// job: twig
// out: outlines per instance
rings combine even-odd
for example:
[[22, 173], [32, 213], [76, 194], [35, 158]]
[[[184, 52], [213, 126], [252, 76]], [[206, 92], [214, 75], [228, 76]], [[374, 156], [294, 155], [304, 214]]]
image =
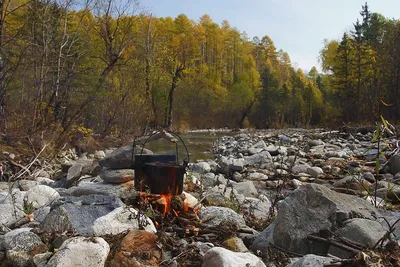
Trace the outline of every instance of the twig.
[[9, 181], [14, 181], [18, 179], [27, 172], [28, 172], [31, 167], [36, 161], [40, 155], [45, 149], [47, 146], [47, 144], [45, 144], [41, 150], [36, 156], [33, 161], [23, 168], [25, 169], [17, 175], [17, 174], [11, 177]]
[[351, 247], [347, 245], [345, 245], [334, 240], [329, 239], [316, 236], [312, 235], [308, 235], [307, 239], [321, 242], [329, 244], [336, 247], [352, 253], [356, 254], [360, 252], [361, 250], [354, 248]]

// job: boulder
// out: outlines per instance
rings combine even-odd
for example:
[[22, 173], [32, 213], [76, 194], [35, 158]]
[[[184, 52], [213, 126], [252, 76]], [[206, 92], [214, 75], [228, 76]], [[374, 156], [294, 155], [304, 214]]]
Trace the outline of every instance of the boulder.
[[199, 218], [203, 220], [206, 218], [210, 219], [204, 223], [210, 226], [213, 227], [219, 226], [221, 223], [225, 223], [228, 221], [233, 222], [238, 228], [245, 227], [246, 225], [244, 218], [231, 209], [230, 208], [213, 206], [209, 206], [209, 207], [202, 208], [200, 212], [199, 213]]
[[324, 170], [323, 172], [322, 168], [318, 167], [310, 167], [308, 168], [307, 169], [307, 173], [311, 175], [313, 177], [319, 177], [317, 176], [322, 175], [324, 174]]
[[83, 167], [83, 164], [79, 163], [75, 163], [75, 164], [71, 166], [68, 170], [67, 176], [66, 179], [66, 185], [67, 187], [71, 187], [72, 185], [78, 181], [81, 176]]
[[278, 246], [293, 252], [303, 254], [322, 254], [328, 251], [329, 245], [323, 244], [316, 242], [311, 242], [306, 238], [310, 235], [317, 235], [329, 231], [334, 231], [343, 227], [348, 219], [361, 218], [374, 221], [379, 215], [379, 212], [366, 201], [358, 197], [343, 194], [335, 192], [322, 185], [314, 184], [308, 184], [296, 190], [282, 201], [278, 207], [279, 212], [275, 221], [276, 224], [273, 233], [273, 242]]
[[250, 215], [256, 219], [261, 220], [266, 220], [269, 216], [269, 212], [272, 205], [272, 203], [267, 199], [263, 200], [257, 199], [259, 198], [246, 197], [245, 201], [240, 206], [242, 213], [246, 215]]
[[255, 154], [250, 156], [244, 157], [244, 165], [247, 166], [255, 166], [260, 165], [271, 162], [272, 161], [272, 157], [268, 151], [262, 151], [261, 153]]
[[293, 166], [291, 170], [292, 172], [292, 173], [296, 174], [303, 173], [308, 173], [308, 168], [309, 170], [310, 166], [306, 164], [301, 164]]
[[400, 154], [394, 154], [389, 160], [388, 164], [390, 172], [390, 173], [394, 175], [400, 172]]
[[134, 198], [137, 196], [137, 192], [134, 187], [134, 181], [121, 184], [110, 184], [102, 182], [82, 184], [78, 186], [69, 188], [67, 192], [69, 195], [77, 197], [87, 195], [102, 195], [115, 196], [123, 200]]
[[[107, 155], [99, 161], [100, 166], [104, 168], [117, 169], [129, 169], [133, 167], [134, 161], [134, 157], [132, 157], [132, 145], [128, 145], [117, 149], [111, 153], [112, 154]], [[144, 155], [148, 154], [152, 154], [153, 153], [149, 150], [144, 148], [143, 153]], [[141, 148], [136, 147], [136, 152], [141, 151]]]
[[54, 189], [48, 186], [44, 185], [38, 185], [28, 190], [25, 196], [26, 203], [31, 203], [34, 208], [36, 209], [41, 208], [41, 207], [50, 205], [55, 201], [60, 198], [60, 196], [58, 192]]
[[194, 164], [193, 164], [190, 169], [192, 173], [199, 173], [201, 174], [208, 173], [212, 170], [211, 169], [210, 165], [206, 162], [199, 162]]
[[27, 191], [33, 187], [34, 187], [39, 184], [39, 182], [32, 180], [18, 180], [17, 183], [18, 186], [21, 191]]
[[365, 191], [369, 191], [369, 190], [371, 187], [371, 183], [365, 179], [361, 177], [353, 176], [347, 176], [333, 183], [334, 188], [335, 187], [340, 188], [347, 188], [355, 190]]
[[88, 195], [89, 196], [73, 197], [67, 197], [61, 198], [53, 204], [50, 212], [41, 224], [42, 229], [47, 232], [56, 232], [73, 231], [81, 235], [86, 236], [94, 235], [95, 232], [93, 228], [94, 222], [99, 218], [108, 214], [117, 208], [124, 206], [121, 200], [114, 196]]
[[79, 266], [92, 267], [105, 266], [105, 263], [110, 250], [108, 243], [102, 238], [98, 237], [74, 237], [65, 241], [59, 249], [49, 261], [46, 266], [49, 267], [60, 267]]
[[[145, 231], [138, 230], [134, 230], [129, 232], [123, 239], [121, 242], [118, 250], [115, 254], [111, 262], [110, 261], [110, 266], [158, 266], [162, 258], [162, 251], [159, 246], [157, 242], [158, 239], [156, 235]], [[140, 265], [138, 264], [140, 261]]]
[[312, 254], [307, 254], [298, 260], [286, 266], [289, 267], [324, 267], [331, 264], [335, 262], [335, 259], [333, 258], [320, 256]]
[[[138, 214], [138, 211], [132, 208], [124, 207], [120, 207], [115, 209], [109, 213], [95, 220], [92, 225], [92, 228], [95, 236], [100, 236], [108, 234], [115, 235], [128, 230], [132, 230], [139, 229], [139, 223], [137, 218]], [[143, 225], [145, 230], [149, 232], [156, 233], [157, 231], [152, 221], [148, 217], [141, 215], [143, 217], [141, 221]]]
[[103, 171], [99, 174], [100, 178], [106, 183], [117, 184], [125, 183], [126, 182], [133, 181], [134, 179], [134, 170], [132, 169], [121, 169], [115, 170], [109, 169]]
[[11, 266], [29, 266], [33, 259], [33, 256], [40, 253], [44, 253], [48, 251], [47, 247], [35, 233], [28, 231], [22, 231], [12, 235], [14, 236], [5, 244], [7, 252], [6, 256], [7, 256], [8, 263]]
[[8, 225], [23, 217], [24, 215], [24, 211], [23, 213], [24, 207], [23, 199], [26, 192], [22, 192], [18, 189], [13, 189], [10, 191], [0, 191], [0, 225]]
[[246, 197], [253, 197], [258, 195], [257, 189], [255, 187], [253, 182], [251, 181], [244, 181], [246, 182], [241, 182], [232, 184], [232, 186], [238, 193], [243, 195]]
[[202, 267], [241, 267], [245, 266], [252, 267], [265, 267], [265, 265], [258, 257], [253, 254], [249, 253], [233, 252], [224, 248], [219, 247], [215, 247], [208, 250], [203, 257]]

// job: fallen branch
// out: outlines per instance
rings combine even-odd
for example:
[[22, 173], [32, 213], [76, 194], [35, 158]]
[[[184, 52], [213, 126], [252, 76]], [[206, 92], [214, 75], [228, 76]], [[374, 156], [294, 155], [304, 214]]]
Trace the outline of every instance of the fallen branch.
[[9, 182], [12, 182], [17, 180], [30, 170], [29, 170], [32, 166], [37, 160], [42, 152], [44, 151], [47, 146], [47, 144], [45, 144], [41, 150], [36, 156], [33, 161], [26, 166], [23, 166], [23, 171], [21, 170], [18, 174], [14, 174], [16, 175], [10, 177]]
[[334, 240], [320, 237], [312, 235], [308, 235], [307, 239], [321, 242], [326, 243], [333, 246], [355, 254], [359, 253], [361, 250], [354, 248], [351, 247], [347, 245], [345, 245]]

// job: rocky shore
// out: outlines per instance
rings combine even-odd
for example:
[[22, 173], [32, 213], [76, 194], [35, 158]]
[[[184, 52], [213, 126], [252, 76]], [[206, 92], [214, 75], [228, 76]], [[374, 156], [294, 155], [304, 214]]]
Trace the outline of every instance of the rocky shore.
[[[215, 144], [215, 159], [190, 164], [184, 180], [184, 203], [195, 212], [192, 217], [178, 218], [171, 214], [160, 221], [156, 211], [142, 210], [136, 200], [139, 193], [134, 186], [135, 172], [132, 168], [132, 149], [130, 145], [78, 157], [73, 150], [63, 152], [48, 170], [27, 171], [17, 179], [0, 183], [0, 266], [204, 266], [316, 266], [356, 264], [367, 266], [373, 262], [386, 266], [400, 264], [398, 239], [400, 232], [396, 226], [400, 213], [396, 211], [400, 200], [400, 167], [399, 138], [386, 136], [379, 146], [372, 132], [354, 133], [320, 130], [288, 129], [245, 132], [219, 138]], [[11, 160], [12, 154], [2, 150]], [[375, 172], [379, 158], [379, 173]], [[144, 154], [153, 153], [145, 149]]]

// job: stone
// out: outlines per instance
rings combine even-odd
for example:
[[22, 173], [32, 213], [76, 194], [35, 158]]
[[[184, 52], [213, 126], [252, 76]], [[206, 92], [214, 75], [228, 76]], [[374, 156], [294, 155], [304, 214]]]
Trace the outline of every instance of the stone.
[[102, 180], [106, 183], [117, 184], [125, 183], [134, 180], [134, 170], [132, 169], [121, 169], [115, 170], [111, 169], [107, 169], [107, 170], [102, 171], [99, 175]]
[[205, 188], [212, 187], [216, 185], [217, 184], [217, 180], [215, 174], [213, 173], [205, 173], [207, 174], [203, 175], [202, 184]]
[[247, 178], [248, 179], [254, 181], [263, 181], [268, 180], [268, 176], [262, 173], [254, 172], [255, 173], [250, 173]]
[[324, 267], [329, 265], [335, 262], [335, 259], [333, 258], [315, 255], [313, 254], [308, 254], [294, 262], [286, 266], [289, 267]]
[[239, 182], [243, 181], [243, 175], [240, 173], [236, 171], [235, 171], [232, 176], [232, 180], [237, 181], [235, 182]]
[[370, 182], [361, 177], [355, 176], [347, 176], [333, 183], [334, 188], [335, 187], [340, 188], [347, 188], [355, 190], [365, 191], [369, 191], [372, 185]]
[[108, 244], [103, 238], [99, 237], [74, 237], [66, 240], [55, 254], [50, 259], [46, 266], [49, 267], [60, 267], [79, 266], [92, 267], [105, 266], [105, 263], [110, 250], [110, 246]]
[[268, 151], [262, 151], [262, 152], [257, 154], [245, 157], [244, 158], [244, 166], [254, 166], [261, 165], [265, 163], [268, 163], [272, 161], [272, 157]]
[[31, 180], [18, 180], [17, 182], [18, 186], [21, 191], [27, 191], [33, 187], [34, 187], [39, 184], [39, 182]]
[[80, 177], [82, 172], [83, 166], [81, 163], [76, 163], [69, 168], [68, 171], [66, 179], [66, 183], [67, 187], [71, 187], [75, 182], [77, 182]]
[[265, 150], [269, 152], [271, 156], [278, 156], [279, 154], [279, 148], [273, 145], [270, 145], [266, 147]]
[[24, 207], [23, 199], [26, 192], [22, 192], [18, 189], [13, 189], [10, 191], [0, 191], [0, 225], [8, 225], [23, 217], [24, 215], [24, 211], [23, 213]]
[[215, 227], [221, 224], [221, 223], [225, 223], [229, 221], [233, 222], [238, 228], [246, 226], [246, 224], [244, 218], [231, 209], [230, 208], [213, 206], [209, 206], [209, 207], [202, 208], [199, 213], [199, 218], [203, 220], [206, 218], [210, 218], [211, 219], [204, 223], [210, 226]]
[[296, 165], [291, 168], [291, 172], [295, 174], [304, 173], [308, 173], [307, 171], [310, 167], [309, 165], [305, 164], [298, 164], [300, 165]]
[[87, 195], [102, 195], [115, 196], [123, 200], [132, 199], [137, 196], [137, 192], [134, 187], [134, 181], [121, 184], [110, 184], [102, 182], [94, 183], [82, 184], [78, 186], [69, 188], [67, 192], [69, 195], [77, 197]]
[[[354, 218], [346, 221], [343, 227], [333, 233], [338, 236], [357, 243], [365, 245], [371, 248], [388, 232], [379, 222], [361, 218]], [[329, 254], [343, 258], [350, 257], [349, 251], [345, 251], [335, 247], [331, 247], [329, 250]]]
[[237, 159], [233, 159], [230, 168], [231, 171], [242, 171], [244, 168], [245, 162], [244, 158], [241, 158]]
[[203, 257], [202, 267], [216, 267], [214, 266], [223, 267], [241, 267], [245, 266], [252, 267], [264, 267], [266, 266], [258, 257], [251, 253], [233, 252], [224, 248], [219, 247], [215, 247], [208, 250]]
[[400, 155], [399, 153], [390, 157], [388, 164], [390, 172], [390, 173], [394, 175], [400, 172]]
[[8, 232], [3, 236], [2, 237], [1, 235], [2, 239], [0, 239], [0, 251], [3, 250], [10, 249], [10, 244], [13, 238], [23, 232], [28, 232], [32, 230], [32, 228], [28, 227], [24, 227], [20, 228], [14, 229]]
[[324, 142], [322, 140], [318, 139], [316, 140], [309, 140], [308, 143], [311, 147], [320, 146], [320, 145], [324, 145]]
[[370, 172], [365, 172], [362, 176], [364, 179], [371, 183], [375, 183], [376, 180], [374, 175]]
[[133, 230], [128, 233], [122, 240], [120, 244], [119, 249], [115, 254], [112, 261], [110, 262], [110, 266], [158, 266], [162, 258], [162, 251], [159, 247], [157, 242], [158, 238], [155, 234], [149, 233], [145, 231], [137, 230]]
[[206, 162], [199, 162], [194, 164], [193, 164], [190, 169], [192, 173], [199, 173], [201, 174], [208, 173], [212, 170], [211, 169], [210, 165]]
[[240, 205], [240, 208], [242, 212], [245, 216], [251, 216], [259, 220], [267, 220], [269, 216], [270, 210], [272, 204], [268, 198], [264, 197], [263, 200], [257, 198], [247, 197], [244, 202]]
[[317, 176], [322, 175], [324, 174], [324, 170], [323, 172], [322, 168], [318, 167], [310, 167], [308, 168], [307, 169], [307, 173], [311, 175], [313, 177], [319, 177]]
[[40, 225], [43, 230], [47, 232], [58, 232], [73, 231], [81, 235], [86, 236], [94, 235], [93, 223], [99, 218], [108, 214], [117, 208], [124, 206], [121, 200], [114, 196], [88, 195], [89, 196], [73, 197], [67, 197], [61, 198], [53, 204], [50, 212]]
[[252, 251], [258, 255], [266, 255], [266, 254], [273, 243], [273, 234], [276, 223], [274, 220], [267, 228], [258, 235], [256, 237], [252, 243], [251, 247], [251, 251]]
[[25, 196], [26, 203], [31, 203], [35, 209], [41, 208], [41, 207], [50, 205], [55, 201], [60, 198], [60, 194], [54, 189], [48, 186], [44, 185], [38, 185], [28, 190]]
[[[118, 169], [129, 169], [133, 167], [134, 161], [134, 156], [132, 159], [132, 145], [128, 145], [117, 149], [111, 153], [112, 154], [107, 155], [99, 161], [99, 165], [103, 167], [103, 168]], [[143, 155], [152, 154], [152, 152], [144, 147], [143, 151]], [[140, 152], [141, 148], [136, 147], [136, 152]]]
[[291, 186], [296, 189], [303, 185], [305, 183], [301, 181], [296, 179], [292, 179], [291, 182]]
[[37, 254], [46, 252], [49, 250], [46, 246], [36, 234], [32, 232], [28, 231], [22, 231], [14, 235], [13, 235], [10, 241], [6, 243], [7, 257], [8, 262], [13, 266], [29, 266], [31, 261], [33, 260], [33, 256]]
[[[125, 231], [129, 230], [140, 229], [137, 217], [138, 215], [138, 211], [132, 208], [124, 207], [120, 207], [115, 209], [109, 213], [103, 216], [98, 218], [93, 222], [92, 226], [93, 232], [95, 236], [101, 236], [109, 234], [114, 235], [118, 234]], [[152, 221], [147, 217], [142, 215], [142, 220], [141, 220], [144, 225], [144, 230], [149, 232], [156, 233], [157, 231]]]
[[37, 177], [36, 176], [35, 181], [39, 182], [37, 183], [41, 185], [46, 185], [50, 186], [54, 184], [54, 180], [50, 179], [51, 178], [41, 177]]
[[99, 160], [100, 159], [104, 158], [106, 155], [104, 151], [100, 150], [101, 151], [95, 151], [94, 154], [94, 158]]
[[334, 192], [323, 185], [313, 184], [307, 184], [296, 190], [278, 204], [278, 208], [279, 212], [275, 221], [276, 223], [273, 233], [273, 240], [276, 245], [287, 249], [292, 252], [304, 254], [322, 254], [327, 252], [329, 245], [325, 245], [317, 242], [310, 242], [307, 238], [308, 235], [313, 234], [317, 235], [321, 232], [326, 231], [332, 231], [341, 228], [348, 219], [358, 218], [362, 218], [375, 221], [375, 217], [379, 216], [379, 212], [366, 201], [358, 197]]
[[225, 247], [225, 248], [235, 252], [246, 252], [250, 251], [248, 249], [243, 242], [243, 240], [237, 237], [232, 237], [227, 239], [221, 244]]
[[241, 182], [232, 184], [232, 187], [237, 190], [238, 193], [243, 195], [246, 197], [253, 197], [258, 195], [257, 189], [255, 187], [253, 182], [251, 181], [244, 181], [246, 182]]

